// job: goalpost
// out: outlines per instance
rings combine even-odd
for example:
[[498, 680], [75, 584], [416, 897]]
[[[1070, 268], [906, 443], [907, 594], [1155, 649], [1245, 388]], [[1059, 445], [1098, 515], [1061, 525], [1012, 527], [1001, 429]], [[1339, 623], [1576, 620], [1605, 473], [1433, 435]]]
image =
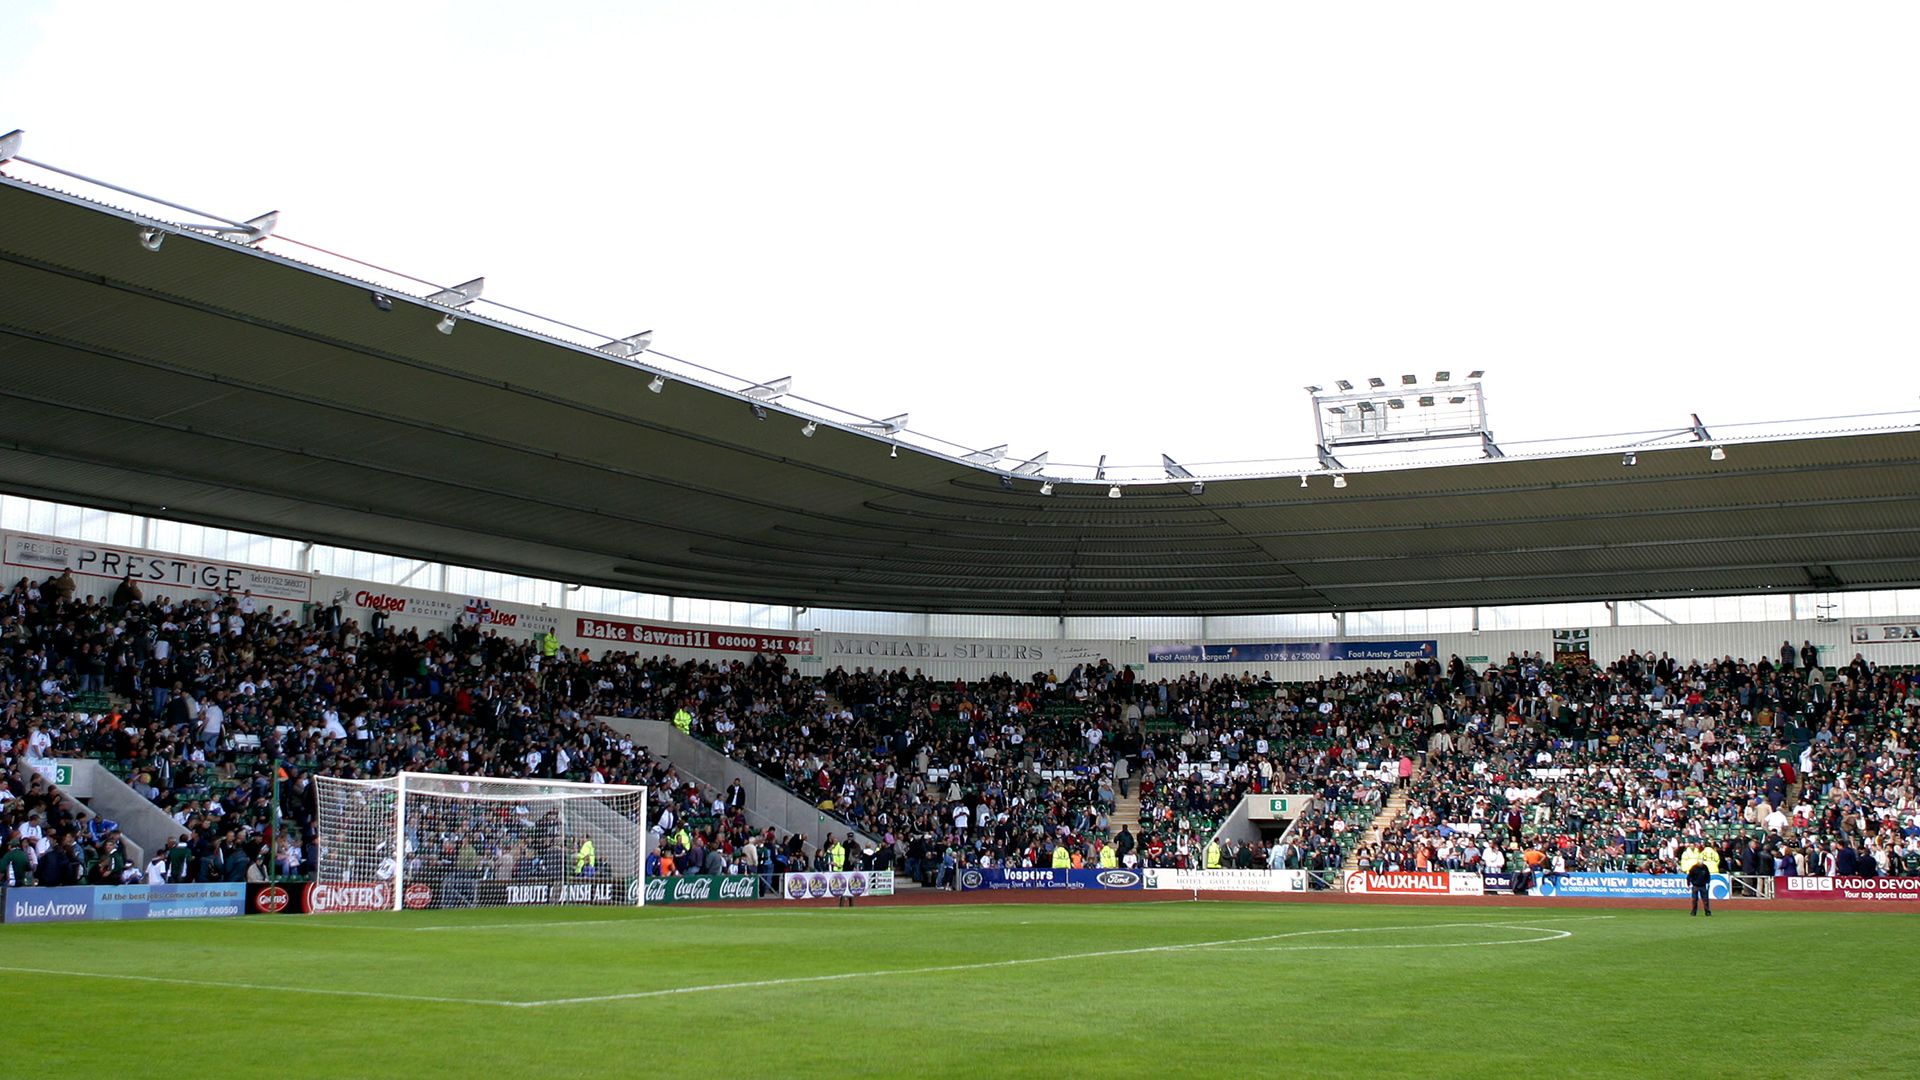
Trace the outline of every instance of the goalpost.
[[544, 904], [643, 905], [647, 828], [646, 787], [405, 772], [393, 777], [369, 780], [316, 776], [318, 849], [313, 908], [322, 912]]

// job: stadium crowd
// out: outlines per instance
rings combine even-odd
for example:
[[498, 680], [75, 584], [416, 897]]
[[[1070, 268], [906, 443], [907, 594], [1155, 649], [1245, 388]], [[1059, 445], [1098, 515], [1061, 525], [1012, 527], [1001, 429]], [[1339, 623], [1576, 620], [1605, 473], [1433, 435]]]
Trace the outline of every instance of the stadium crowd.
[[[44, 884], [143, 880], [234, 880], [311, 873], [317, 862], [313, 773], [366, 778], [404, 770], [648, 784], [658, 848], [649, 869], [666, 874], [869, 866], [949, 885], [969, 866], [1282, 866], [1332, 872], [1351, 855], [1373, 868], [1669, 869], [1689, 837], [1711, 838], [1731, 867], [1899, 870], [1920, 860], [1913, 753], [1920, 689], [1857, 658], [1832, 679], [1789, 643], [1776, 660], [1696, 662], [1632, 654], [1609, 664], [1522, 654], [1476, 671], [1456, 658], [1290, 683], [1248, 673], [1146, 681], [1106, 661], [966, 683], [874, 668], [801, 677], [778, 655], [715, 663], [562, 650], [553, 639], [513, 640], [464, 621], [440, 633], [364, 628], [323, 606], [304, 621], [244, 594], [188, 601], [146, 597], [128, 580], [107, 596], [84, 596], [62, 574], [0, 593], [0, 695], [7, 775], [0, 787], [0, 873]], [[596, 718], [601, 715], [669, 720], [868, 834], [786, 835], [752, 824], [741, 791], [694, 784]], [[176, 821], [180, 833], [136, 867], [116, 829], [57, 795], [40, 768], [59, 755], [98, 757]], [[1284, 792], [1320, 797], [1280, 845], [1205, 843], [1244, 795]], [[1396, 784], [1408, 793], [1407, 810], [1375, 845], [1354, 848]], [[1140, 829], [1109, 836], [1118, 801], [1138, 797]], [[416, 843], [484, 850], [500, 837], [437, 835]]]

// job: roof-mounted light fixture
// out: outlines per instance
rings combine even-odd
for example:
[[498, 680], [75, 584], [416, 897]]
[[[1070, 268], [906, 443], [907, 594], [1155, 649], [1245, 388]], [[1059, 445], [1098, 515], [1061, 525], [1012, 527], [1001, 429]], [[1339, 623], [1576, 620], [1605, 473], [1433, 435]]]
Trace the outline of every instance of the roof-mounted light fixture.
[[156, 252], [160, 251], [167, 234], [160, 229], [152, 227], [139, 229], [138, 238], [142, 247], [151, 252]]
[[969, 463], [981, 465], [990, 465], [1004, 458], [1008, 448], [1006, 444], [996, 447], [972, 452], [962, 456], [961, 460]]
[[803, 437], [811, 438], [815, 435], [818, 429], [817, 421], [809, 420], [800, 431]]
[[652, 331], [651, 330], [631, 336], [607, 342], [596, 347], [600, 351], [605, 352], [622, 359], [631, 358], [644, 352], [649, 348]]
[[1043, 496], [1051, 496], [1054, 491], [1054, 485], [1052, 481], [1044, 481], [1039, 489], [1039, 493]]
[[1333, 479], [1333, 487], [1337, 489], [1343, 489], [1348, 486], [1346, 478], [1340, 474], [1336, 474]]
[[1199, 496], [1203, 494], [1205, 489], [1204, 482], [1196, 481], [1190, 486], [1189, 493], [1194, 496]]
[[[425, 298], [429, 303], [462, 309], [481, 298], [484, 290], [484, 278], [477, 278], [456, 286], [438, 291]], [[451, 334], [460, 318], [454, 313], [447, 313], [436, 323], [436, 329], [443, 334]]]
[[1715, 445], [1710, 448], [1710, 460], [1717, 462], [1726, 460], [1726, 453], [1723, 447]]
[[1630, 451], [1622, 455], [1621, 464], [1624, 467], [1633, 467], [1637, 466], [1637, 454]]
[[1109, 499], [1118, 499], [1122, 497], [1121, 488], [1117, 485], [1112, 485], [1108, 492]]
[[654, 394], [660, 394], [663, 390], [666, 383], [665, 377], [659, 373], [655, 375], [646, 388]]
[[792, 385], [792, 376], [787, 376], [751, 386], [741, 391], [744, 396], [761, 402], [772, 402], [789, 393]]
[[890, 437], [897, 434], [907, 426], [909, 415], [904, 413], [886, 419], [870, 423], [854, 425], [856, 429], [872, 434]]

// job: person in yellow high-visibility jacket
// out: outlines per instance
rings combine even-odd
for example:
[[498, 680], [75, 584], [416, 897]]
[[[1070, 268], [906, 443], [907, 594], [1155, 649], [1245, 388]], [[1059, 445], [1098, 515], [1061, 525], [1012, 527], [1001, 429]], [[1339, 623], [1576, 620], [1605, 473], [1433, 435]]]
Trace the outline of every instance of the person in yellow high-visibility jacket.
[[683, 733], [690, 735], [693, 716], [684, 706], [676, 710], [672, 720], [673, 724]]
[[588, 837], [583, 839], [577, 850], [574, 862], [574, 872], [576, 876], [593, 872], [597, 865], [595, 847], [592, 840]]
[[829, 866], [832, 871], [844, 871], [846, 867], [847, 852], [844, 844], [836, 840], [828, 849]]
[[559, 650], [559, 640], [553, 629], [548, 629], [540, 639], [540, 645], [543, 657], [549, 660], [553, 659]]
[[1071, 855], [1065, 844], [1056, 844], [1052, 854], [1052, 868], [1062, 870], [1071, 869]]
[[1221, 847], [1215, 839], [1209, 842], [1205, 851], [1205, 869], [1210, 870], [1216, 870], [1221, 868]]
[[1099, 853], [1099, 860], [1098, 865], [1103, 869], [1110, 869], [1117, 868], [1117, 853], [1113, 843], [1109, 841], [1104, 843]]

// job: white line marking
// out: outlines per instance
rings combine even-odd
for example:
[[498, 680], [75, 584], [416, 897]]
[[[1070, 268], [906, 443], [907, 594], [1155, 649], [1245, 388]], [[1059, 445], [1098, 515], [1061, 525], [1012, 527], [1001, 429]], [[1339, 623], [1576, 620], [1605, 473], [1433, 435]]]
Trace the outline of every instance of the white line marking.
[[[1228, 948], [1317, 934], [1452, 927], [1491, 926], [1532, 930], [1560, 936], [1533, 940], [1557, 940], [1572, 933], [1488, 922], [1297, 931], [1233, 939], [1107, 950], [975, 963], [708, 984], [604, 995], [528, 1001], [482, 999], [298, 986], [288, 986], [0, 965], [2, 972], [255, 991], [514, 1008], [528, 1008], [634, 1000], [733, 989], [744, 989], [885, 977], [970, 971], [1109, 957], [1211, 949], [1222, 951], [1266, 951]], [[715, 912], [706, 914], [637, 920], [574, 920], [557, 925], [643, 925], [648, 922], [668, 923], [700, 918], [779, 913]], [[1534, 922], [1610, 919], [1614, 916], [1587, 916]], [[357, 927], [350, 924], [340, 927], [406, 930], [429, 929], [408, 927]], [[802, 909], [787, 914], [812, 913], [814, 909]], [[531, 926], [536, 924], [497, 924], [502, 926]]]
[[1325, 929], [1295, 932], [1286, 936], [1291, 937], [1407, 930], [1477, 927], [1512, 929], [1541, 933], [1546, 936], [1521, 939], [1442, 943], [1415, 943], [1368, 945], [1289, 945], [1246, 948], [1222, 948], [1214, 951], [1233, 952], [1331, 951], [1480, 947], [1537, 943], [1564, 939], [1573, 936], [1573, 932], [1505, 923], [1469, 922], [1463, 923], [1377, 927]]
[[523, 1006], [525, 1002], [419, 995], [312, 987], [284, 986], [113, 973], [91, 972], [11, 966], [0, 966], [0, 972], [4, 972], [217, 988], [333, 996], [356, 997], [451, 1004], [500, 1006], [504, 1007]]
[[[976, 963], [882, 970], [698, 985], [614, 994], [531, 1001], [515, 1004], [528, 1008], [634, 1000], [722, 990], [734, 990], [909, 975], [970, 971], [1088, 959], [1207, 949], [1253, 944], [1311, 934], [1350, 932], [1341, 930], [1319, 930], [1281, 933], [1235, 939], [1087, 952]], [[1426, 924], [1414, 926], [1367, 928], [1371, 930], [1424, 929], [1445, 926], [1504, 925], [1493, 923], [1462, 923], [1458, 924]], [[1521, 927], [1558, 936], [1537, 940], [1555, 940], [1573, 935], [1566, 931], [1547, 931], [1537, 927]]]

